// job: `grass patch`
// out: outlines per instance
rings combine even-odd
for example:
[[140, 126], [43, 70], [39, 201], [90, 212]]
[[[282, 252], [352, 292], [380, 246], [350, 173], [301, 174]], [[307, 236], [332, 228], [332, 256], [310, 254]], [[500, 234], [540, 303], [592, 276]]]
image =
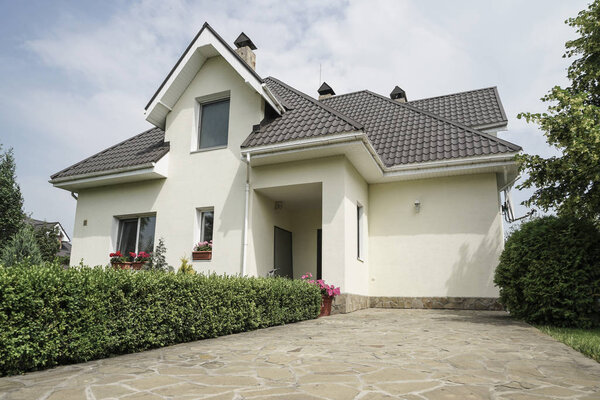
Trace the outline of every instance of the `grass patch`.
[[563, 328], [547, 326], [537, 326], [538, 329], [587, 356], [599, 362], [600, 362], [600, 328], [591, 329], [571, 328]]

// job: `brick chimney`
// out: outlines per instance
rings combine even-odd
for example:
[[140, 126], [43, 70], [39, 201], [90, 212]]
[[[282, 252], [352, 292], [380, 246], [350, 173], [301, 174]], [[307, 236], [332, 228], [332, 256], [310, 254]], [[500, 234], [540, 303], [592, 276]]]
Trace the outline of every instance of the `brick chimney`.
[[319, 100], [325, 99], [331, 97], [335, 95], [335, 93], [331, 87], [325, 82], [323, 82], [323, 84], [319, 87], [318, 91], [319, 95]]
[[396, 86], [390, 94], [390, 98], [397, 101], [402, 103], [407, 102], [407, 99], [406, 92], [398, 86]]
[[256, 64], [256, 57], [254, 52], [257, 48], [247, 35], [242, 32], [234, 42], [234, 44], [236, 47], [235, 51], [254, 71]]

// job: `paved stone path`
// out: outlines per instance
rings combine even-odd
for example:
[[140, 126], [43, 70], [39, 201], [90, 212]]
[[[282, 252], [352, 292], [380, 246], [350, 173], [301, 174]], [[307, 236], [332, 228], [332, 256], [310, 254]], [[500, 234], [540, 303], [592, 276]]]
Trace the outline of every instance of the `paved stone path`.
[[600, 399], [600, 365], [527, 325], [510, 319], [504, 312], [433, 310], [398, 310], [370, 309], [295, 324], [173, 346], [166, 348], [0, 379], [0, 400], [33, 399], [57, 400], [88, 399], [231, 399], [426, 399], [430, 400], [445, 399]]

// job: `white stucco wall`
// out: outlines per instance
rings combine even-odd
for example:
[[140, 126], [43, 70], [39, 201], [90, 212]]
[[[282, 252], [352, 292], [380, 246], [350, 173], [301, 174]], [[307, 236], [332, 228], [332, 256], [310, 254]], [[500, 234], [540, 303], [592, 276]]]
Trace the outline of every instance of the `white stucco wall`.
[[[495, 174], [481, 174], [373, 185], [369, 187], [370, 206], [369, 224], [370, 242], [370, 284], [369, 295], [375, 296], [435, 297], [440, 296], [495, 297], [499, 294], [493, 284], [493, 275], [503, 245], [501, 215], [499, 210]], [[421, 204], [420, 212], [416, 212], [414, 203], [418, 199]]]
[[[323, 279], [327, 282], [341, 287], [344, 292], [358, 294], [368, 294], [368, 194], [368, 186], [344, 156], [325, 158], [256, 167], [252, 169], [251, 180], [253, 189], [313, 183], [322, 183], [322, 207], [321, 214]], [[263, 271], [262, 265], [272, 263], [273, 246], [272, 241], [272, 220], [268, 220], [265, 214], [274, 214], [271, 204], [265, 205], [259, 197], [262, 206], [253, 205], [250, 224], [251, 230], [249, 244], [249, 271]], [[314, 212], [307, 212], [304, 217], [299, 210], [289, 221], [289, 230], [300, 230], [303, 225], [306, 235], [293, 240], [294, 254], [298, 253], [297, 247], [303, 242], [316, 244], [316, 236], [313, 241], [311, 230], [317, 229]], [[364, 261], [357, 260], [356, 206], [359, 201], [365, 208], [365, 219], [363, 227], [365, 231]], [[305, 272], [316, 272], [316, 253], [314, 259], [311, 250], [300, 256], [294, 256], [295, 275], [300, 275]], [[256, 195], [252, 201], [256, 203]]]
[[[263, 117], [261, 97], [247, 85], [221, 57], [208, 59], [168, 116], [166, 126], [166, 139], [170, 144], [168, 179], [129, 185], [106, 187], [80, 191], [77, 207], [73, 242], [72, 263], [78, 263], [83, 257], [84, 263], [92, 265], [109, 263], [108, 253], [114, 250], [114, 241], [116, 237], [115, 216], [120, 215], [156, 212], [156, 243], [159, 237], [166, 238], [167, 262], [177, 268], [181, 257], [191, 258], [192, 245], [199, 236], [196, 218], [196, 208], [214, 207], [214, 246], [212, 261], [194, 262], [194, 267], [200, 271], [215, 271], [221, 273], [240, 273], [244, 205], [245, 165], [240, 159], [240, 145], [250, 132], [253, 124], [258, 124]], [[197, 98], [229, 91], [230, 99], [230, 110], [228, 144], [226, 148], [191, 153], [196, 141], [196, 126]], [[88, 226], [83, 226], [83, 219], [88, 219]]]

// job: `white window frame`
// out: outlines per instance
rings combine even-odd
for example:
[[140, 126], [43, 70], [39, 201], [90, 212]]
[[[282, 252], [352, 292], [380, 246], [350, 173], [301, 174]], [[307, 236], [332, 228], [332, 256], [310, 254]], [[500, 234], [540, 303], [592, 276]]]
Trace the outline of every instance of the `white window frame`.
[[209, 212], [213, 212], [213, 239], [214, 235], [215, 229], [214, 231], [215, 217], [215, 211], [214, 207], [202, 207], [200, 208], [196, 208], [196, 220], [195, 239], [195, 243], [202, 241], [204, 241], [204, 213]]
[[[116, 223], [117, 236], [116, 234], [117, 239], [114, 248], [116, 252], [120, 246], [123, 233], [121, 226], [121, 221], [131, 219], [137, 219], [136, 236], [135, 253], [137, 254], [139, 250], [139, 239], [141, 223], [141, 218], [150, 217], [155, 217], [156, 219], [156, 214], [134, 214], [136, 215], [117, 216], [115, 217], [117, 224]], [[156, 237], [156, 226], [155, 228], [155, 239]]]
[[191, 142], [191, 153], [202, 152], [226, 148], [228, 147], [229, 139], [229, 127], [227, 134], [227, 143], [228, 144], [204, 148], [200, 148], [200, 139], [201, 129], [200, 125], [202, 114], [202, 106], [208, 104], [214, 103], [226, 100], [230, 101], [230, 115], [231, 113], [231, 100], [230, 91], [221, 92], [196, 98], [195, 113], [195, 126], [193, 130], [193, 136]]
[[358, 202], [357, 203], [356, 223], [357, 229], [357, 259], [363, 262], [364, 258], [364, 206]]

